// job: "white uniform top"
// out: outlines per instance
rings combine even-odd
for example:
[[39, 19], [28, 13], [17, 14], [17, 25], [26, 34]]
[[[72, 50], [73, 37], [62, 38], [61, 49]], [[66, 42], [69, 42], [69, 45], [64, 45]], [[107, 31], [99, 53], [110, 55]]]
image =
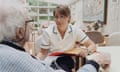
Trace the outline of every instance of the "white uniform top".
[[49, 26], [44, 32], [38, 39], [35, 44], [36, 48], [36, 50], [37, 54], [40, 50], [40, 48], [49, 49], [51, 53], [52, 52], [58, 52], [56, 51], [62, 52], [69, 49], [74, 47], [75, 45], [76, 40], [78, 42], [83, 42], [83, 43], [87, 40], [89, 39], [87, 35], [80, 29], [77, 27], [73, 26], [69, 24], [66, 32], [65, 33], [63, 40], [57, 28], [56, 24], [52, 24], [54, 25]]

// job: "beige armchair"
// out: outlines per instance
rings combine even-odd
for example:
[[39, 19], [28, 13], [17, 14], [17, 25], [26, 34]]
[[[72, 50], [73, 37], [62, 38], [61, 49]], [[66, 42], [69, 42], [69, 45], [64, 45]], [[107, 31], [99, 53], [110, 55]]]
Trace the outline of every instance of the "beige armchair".
[[115, 32], [110, 34], [106, 43], [107, 46], [120, 46], [120, 37], [119, 39], [120, 35], [120, 32]]

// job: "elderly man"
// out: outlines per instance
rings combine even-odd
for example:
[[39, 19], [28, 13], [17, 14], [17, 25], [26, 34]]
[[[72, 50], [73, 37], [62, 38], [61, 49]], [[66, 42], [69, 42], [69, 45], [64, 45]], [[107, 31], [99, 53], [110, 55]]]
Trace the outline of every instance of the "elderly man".
[[[27, 23], [29, 22], [28, 17], [26, 13], [25, 7], [20, 0], [0, 0], [0, 72], [54, 72], [56, 71], [42, 63], [41, 61], [34, 58], [29, 54], [25, 52], [24, 48], [22, 48], [24, 45], [27, 40], [28, 42], [29, 36], [29, 34], [31, 30], [32, 26], [29, 24]], [[99, 64], [105, 64], [105, 60], [109, 58], [108, 56], [103, 54], [97, 53], [96, 53], [92, 55], [92, 59], [87, 62], [85, 66], [82, 67], [84, 68], [79, 69], [78, 72], [97, 72], [99, 68]]]

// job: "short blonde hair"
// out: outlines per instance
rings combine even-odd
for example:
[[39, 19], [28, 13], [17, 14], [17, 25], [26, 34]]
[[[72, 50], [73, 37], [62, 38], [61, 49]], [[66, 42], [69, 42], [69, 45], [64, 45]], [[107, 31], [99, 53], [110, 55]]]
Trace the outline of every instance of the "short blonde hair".
[[21, 27], [25, 25], [26, 18], [26, 14], [25, 11], [26, 13], [25, 6], [20, 0], [0, 0], [0, 41], [3, 40], [8, 39], [6, 40], [10, 40], [16, 36], [16, 29], [19, 27]]

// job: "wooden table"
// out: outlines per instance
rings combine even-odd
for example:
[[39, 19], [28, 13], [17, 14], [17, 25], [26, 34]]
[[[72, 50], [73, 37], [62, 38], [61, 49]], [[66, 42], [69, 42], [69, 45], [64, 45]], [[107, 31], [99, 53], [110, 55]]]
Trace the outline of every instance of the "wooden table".
[[[49, 55], [50, 56], [65, 56], [66, 55], [74, 57], [72, 56], [74, 56], [76, 62], [75, 69], [76, 70], [78, 70], [80, 66], [83, 65], [85, 64], [86, 60], [86, 58], [85, 57], [81, 57], [80, 54], [81, 51], [83, 51], [87, 53], [87, 49], [85, 48], [72, 48], [68, 50], [63, 52], [55, 52]], [[82, 62], [79, 62], [79, 60], [80, 58]], [[81, 64], [81, 65], [80, 65], [80, 64]]]
[[[76, 63], [76, 67], [75, 70], [78, 70], [80, 66], [81, 66], [85, 64], [86, 63], [86, 59], [87, 58], [83, 57], [80, 56], [80, 53], [83, 49], [85, 53], [86, 52], [87, 54], [87, 49], [85, 48], [73, 48], [64, 52], [67, 54], [71, 54], [71, 56], [75, 56]], [[81, 62], [80, 59], [80, 57], [81, 58]], [[79, 63], [79, 61], [80, 61], [80, 62]], [[82, 65], [80, 65], [80, 64], [81, 64]]]
[[[119, 58], [120, 52], [120, 46], [104, 46], [102, 47], [97, 47], [97, 51], [102, 52], [104, 52], [110, 54], [111, 58], [111, 63], [110, 67], [109, 72], [120, 72], [120, 56]], [[79, 58], [79, 55], [77, 54], [79, 54], [81, 49], [79, 48], [74, 48], [76, 49], [72, 49], [64, 52], [67, 52], [65, 53], [75, 54], [77, 59], [76, 62], [77, 60], [77, 64], [76, 67], [77, 65], [76, 71], [79, 67], [79, 60], [78, 62]], [[86, 60], [81, 60], [84, 61]], [[78, 56], [77, 57], [77, 55], [78, 55]], [[81, 61], [81, 63], [82, 63], [82, 62]]]

